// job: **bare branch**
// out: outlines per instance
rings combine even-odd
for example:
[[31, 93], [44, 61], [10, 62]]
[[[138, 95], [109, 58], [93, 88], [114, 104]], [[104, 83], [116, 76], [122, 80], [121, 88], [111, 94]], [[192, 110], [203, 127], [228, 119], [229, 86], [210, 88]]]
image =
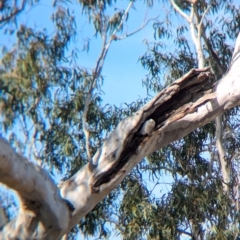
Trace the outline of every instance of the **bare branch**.
[[[202, 48], [201, 43], [201, 32], [200, 28], [201, 26], [200, 24], [196, 24], [200, 27], [197, 28], [197, 32], [195, 32], [194, 13], [195, 7], [196, 9], [195, 2], [192, 2], [190, 16], [186, 15], [181, 9], [175, 2], [174, 0], [169, 0], [176, 11], [184, 18], [188, 21], [191, 35], [193, 42], [195, 46], [198, 58], [198, 66], [199, 68], [203, 68], [205, 64], [204, 61], [204, 57]], [[204, 15], [205, 17], [205, 14]]]
[[[195, 13], [198, 22], [202, 21], [201, 22], [201, 35], [205, 44], [210, 55], [214, 60], [216, 64], [219, 71], [220, 71], [221, 75], [223, 75], [226, 70], [227, 69], [223, 69], [223, 66], [221, 64], [219, 59], [217, 55], [214, 51], [209, 40], [206, 35], [206, 30], [204, 25], [203, 24], [203, 20], [205, 17], [207, 12], [207, 10], [205, 10], [205, 14], [203, 19], [203, 15], [201, 18], [201, 20], [199, 20], [200, 18], [196, 10]], [[213, 68], [212, 67], [211, 71], [214, 72]], [[211, 6], [210, 5], [207, 9], [209, 8], [209, 10]], [[217, 76], [216, 73], [215, 75]]]
[[122, 17], [121, 21], [118, 26], [114, 31], [112, 34], [112, 36], [111, 36], [109, 44], [110, 44], [111, 41], [114, 40], [113, 38], [116, 34], [121, 28], [126, 19], [129, 12], [132, 6], [133, 6], [134, 0], [131, 0]]
[[111, 36], [108, 42], [105, 46], [104, 52], [99, 62], [98, 67], [99, 70], [97, 71], [99, 72], [98, 75], [100, 75], [103, 65], [106, 56], [110, 46], [113, 40], [116, 40], [116, 35], [117, 33], [121, 28], [124, 22], [125, 21], [130, 10], [133, 5], [134, 0], [131, 0], [123, 15], [121, 20], [118, 26], [113, 32], [111, 35]]
[[83, 130], [86, 140], [86, 149], [88, 160], [90, 164], [90, 169], [93, 169], [95, 166], [92, 160], [91, 153], [90, 154], [89, 136], [89, 132], [87, 120], [87, 116], [89, 108], [90, 102], [91, 104], [93, 90], [94, 90], [96, 86], [96, 82], [100, 75], [102, 71], [103, 65], [107, 54], [112, 41], [115, 40], [115, 35], [119, 30], [122, 26], [127, 17], [128, 13], [131, 8], [133, 4], [133, 0], [132, 2], [131, 0], [123, 15], [121, 21], [118, 26], [114, 31], [110, 38], [108, 43], [106, 43], [106, 30], [105, 28], [105, 33], [102, 35], [103, 39], [103, 43], [102, 50], [100, 56], [97, 61], [96, 66], [94, 69], [92, 82], [88, 91], [84, 106], [83, 116], [82, 118], [83, 126]]
[[121, 36], [116, 36], [117, 40], [121, 40], [131, 36], [137, 33], [147, 26], [149, 22], [153, 21], [159, 18], [160, 14], [159, 15], [153, 18], [148, 19], [147, 21], [142, 24], [142, 26], [141, 26], [137, 29], [130, 33], [126, 33], [125, 35]]
[[209, 5], [206, 10], [205, 10], [201, 19], [198, 25], [199, 31], [202, 27], [203, 21], [206, 15], [210, 9], [212, 5]]
[[169, 0], [176, 11], [184, 18], [189, 22], [191, 21], [190, 17], [182, 11], [178, 5], [176, 4], [174, 0]]
[[[210, 56], [213, 58], [216, 64], [218, 69], [222, 76], [224, 74], [224, 70], [222, 65], [221, 64], [219, 59], [217, 55], [214, 51], [209, 40], [206, 36], [205, 31], [205, 29], [203, 29], [202, 33], [203, 39], [208, 51], [209, 51]], [[212, 71], [213, 72], [214, 72], [213, 68]]]
[[[216, 127], [216, 146], [218, 151], [218, 155], [220, 163], [223, 176], [223, 188], [225, 192], [228, 192], [228, 184], [230, 181], [230, 167], [226, 160], [226, 150], [223, 143], [223, 134], [222, 123], [222, 119], [221, 115], [215, 119]], [[197, 11], [195, 11], [196, 18], [199, 23], [197, 25], [197, 45], [195, 46], [198, 51], [197, 51], [199, 62], [199, 67], [203, 67], [204, 63], [204, 59], [202, 47], [201, 42], [201, 38], [202, 36], [204, 40], [211, 55], [214, 56], [216, 55], [213, 50], [212, 50], [209, 42], [206, 38], [205, 33], [205, 28], [203, 32], [203, 21], [207, 13], [210, 10], [211, 6], [211, 4], [204, 12], [202, 17], [200, 21], [199, 21], [199, 17], [197, 13]], [[216, 56], [217, 60], [216, 62], [218, 67], [221, 69], [219, 69], [222, 73], [222, 69], [219, 65], [218, 57]]]
[[[27, 1], [26, 0], [22, 0], [21, 6], [19, 7], [15, 6], [17, 5], [10, 7], [15, 10], [11, 12], [10, 13], [9, 15], [4, 17], [2, 16], [0, 16], [0, 28], [2, 28], [9, 20], [13, 18], [18, 14], [23, 11], [27, 3]], [[5, 3], [0, 2], [0, 5]], [[4, 7], [3, 5], [2, 7]]]
[[[193, 42], [194, 42], [198, 58], [198, 64], [199, 68], [204, 67], [205, 63], [203, 51], [201, 41], [201, 37], [203, 37], [206, 44], [210, 51], [211, 55], [215, 56], [215, 54], [212, 54], [213, 52], [211, 48], [210, 44], [206, 38], [205, 33], [205, 29], [203, 32], [202, 29], [203, 21], [207, 13], [211, 7], [211, 4], [204, 12], [203, 16], [202, 16], [200, 21], [199, 22], [199, 17], [196, 10], [194, 11], [195, 6], [192, 7], [192, 20], [190, 23], [191, 34]], [[221, 116], [217, 116], [216, 121], [215, 119], [216, 127], [216, 146], [218, 150], [218, 155], [220, 163], [223, 176], [223, 188], [225, 192], [228, 192], [228, 185], [227, 185], [230, 181], [230, 167], [226, 161], [226, 149], [224, 148], [223, 141], [223, 131], [222, 127]], [[193, 15], [195, 12], [196, 21], [198, 21], [197, 26], [197, 32], [195, 36], [195, 32], [193, 20]], [[215, 62], [219, 65], [219, 61]], [[220, 70], [222, 70], [221, 67]]]
[[92, 164], [92, 159], [90, 151], [89, 140], [89, 133], [87, 119], [87, 115], [90, 103], [91, 103], [91, 100], [93, 88], [91, 85], [89, 92], [88, 91], [87, 97], [85, 101], [83, 114], [82, 121], [82, 125], [84, 134], [86, 139], [85, 142], [86, 149], [88, 160], [90, 164], [91, 167], [93, 167]]
[[230, 166], [226, 158], [226, 150], [223, 143], [223, 133], [222, 122], [222, 118], [220, 114], [216, 119], [215, 121], [216, 123], [216, 146], [218, 150], [218, 154], [220, 162], [223, 178], [223, 188], [226, 193], [227, 193], [229, 189], [228, 184], [230, 181]]

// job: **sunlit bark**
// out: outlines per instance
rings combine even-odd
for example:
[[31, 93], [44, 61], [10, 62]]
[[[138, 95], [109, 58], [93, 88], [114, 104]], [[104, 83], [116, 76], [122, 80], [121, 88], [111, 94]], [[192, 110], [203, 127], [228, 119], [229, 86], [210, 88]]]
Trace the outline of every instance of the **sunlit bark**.
[[[211, 121], [228, 109], [240, 104], [240, 61], [239, 57], [240, 41], [240, 35], [237, 40], [232, 62], [228, 73], [217, 84], [212, 82], [211, 74], [207, 68], [203, 69], [192, 70], [160, 93], [132, 116], [121, 121], [115, 130], [111, 133], [102, 146], [93, 157], [94, 168], [89, 168], [88, 164], [78, 171], [73, 177], [57, 186], [53, 182], [46, 172], [39, 167], [28, 161], [14, 151], [6, 141], [1, 138], [0, 145], [0, 181], [17, 192], [21, 202], [18, 216], [12, 221], [5, 225], [0, 234], [0, 239], [59, 239], [74, 226], [100, 201], [123, 180], [135, 165], [152, 152], [174, 141], [183, 137], [198, 127], [202, 126]], [[142, 127], [150, 118], [154, 121], [155, 125], [148, 134], [143, 135]]]

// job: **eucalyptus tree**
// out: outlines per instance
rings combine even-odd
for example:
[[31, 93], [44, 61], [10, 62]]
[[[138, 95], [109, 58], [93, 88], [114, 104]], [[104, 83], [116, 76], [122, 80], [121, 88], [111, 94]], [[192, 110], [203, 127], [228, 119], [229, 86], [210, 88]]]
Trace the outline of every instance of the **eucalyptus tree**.
[[[239, 170], [238, 157], [239, 137], [238, 119], [239, 109], [235, 108], [225, 112], [223, 116], [219, 115], [214, 122], [209, 123], [202, 128], [197, 129], [181, 140], [173, 143], [164, 149], [161, 155], [165, 160], [168, 155], [167, 167], [173, 174], [174, 182], [172, 190], [168, 195], [168, 199], [173, 205], [165, 204], [169, 209], [169, 216], [174, 211], [174, 215], [170, 219], [175, 222], [175, 228], [167, 224], [170, 231], [176, 230], [170, 237], [174, 237], [182, 232], [194, 239], [236, 239], [239, 233], [238, 204], [239, 199], [238, 194]], [[149, 50], [141, 59], [144, 66], [149, 69], [150, 73], [145, 82], [148, 88], [154, 91], [158, 91], [164, 73], [167, 84], [192, 68], [209, 66], [216, 80], [222, 78], [231, 67], [231, 58], [232, 46], [228, 44], [235, 39], [239, 31], [239, 5], [231, 1], [179, 1], [169, 0], [174, 13], [182, 18], [179, 22], [168, 25], [160, 22], [154, 24], [155, 34], [157, 41], [148, 46]], [[169, 41], [177, 47], [168, 50]], [[158, 157], [153, 154], [152, 161], [156, 161]], [[173, 31], [174, 26], [177, 30]]]
[[[1, 239], [46, 239], [75, 238], [78, 231], [87, 236], [93, 235], [99, 238], [108, 238], [112, 229], [126, 239], [176, 239], [187, 236], [193, 239], [235, 239], [239, 236], [238, 202], [238, 152], [239, 142], [238, 107], [240, 101], [239, 68], [240, 37], [238, 37], [240, 18], [239, 5], [231, 1], [161, 1], [160, 6], [166, 10], [164, 17], [145, 20], [134, 32], [127, 32], [125, 26], [130, 9], [134, 7], [134, 1], [130, 1], [124, 11], [114, 7], [115, 1], [85, 1], [75, 2], [53, 1], [51, 22], [55, 29], [54, 34], [49, 34], [47, 29], [38, 29], [18, 24], [21, 15], [38, 2], [24, 0], [20, 2], [2, 1], [0, 8], [1, 15], [0, 26], [6, 34], [15, 34], [16, 45], [4, 47], [1, 56], [0, 77], [1, 95], [1, 133], [7, 140], [0, 138], [0, 181], [16, 192], [20, 200], [18, 213], [12, 214], [12, 204], [3, 201], [0, 211]], [[157, 94], [153, 99], [135, 101], [126, 108], [102, 104], [101, 91], [104, 78], [101, 74], [107, 54], [112, 42], [123, 40], [144, 28], [150, 20], [154, 20], [153, 28], [156, 42], [147, 42], [147, 51], [140, 59], [142, 65], [150, 72], [143, 82], [150, 95]], [[81, 67], [77, 59], [78, 51], [71, 45], [78, 33], [76, 15], [72, 10], [79, 5], [94, 27], [96, 36], [102, 40], [102, 49], [93, 69]], [[168, 192], [155, 194], [154, 188], [161, 183], [163, 176], [171, 176], [171, 187]], [[64, 178], [57, 184], [50, 175], [58, 170]], [[156, 2], [146, 1], [146, 8], [158, 6]], [[149, 187], [146, 176], [154, 182], [155, 187]], [[16, 130], [20, 125], [24, 133], [17, 136]], [[84, 46], [86, 51], [89, 47], [88, 40]]]

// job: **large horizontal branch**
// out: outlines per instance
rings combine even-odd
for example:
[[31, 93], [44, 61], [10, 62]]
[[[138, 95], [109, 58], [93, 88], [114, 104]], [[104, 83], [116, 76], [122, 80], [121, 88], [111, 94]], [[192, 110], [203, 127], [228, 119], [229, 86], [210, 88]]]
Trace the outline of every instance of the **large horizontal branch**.
[[57, 239], [66, 231], [69, 222], [70, 214], [66, 201], [63, 200], [60, 195], [59, 190], [50, 177], [47, 172], [46, 172], [38, 166], [28, 161], [13, 150], [7, 141], [0, 137], [0, 182], [17, 191], [20, 201], [20, 207], [18, 217], [7, 224], [0, 233], [0, 239], [44, 239]]
[[[135, 165], [141, 161], [144, 157], [166, 145], [185, 136], [195, 129], [206, 124], [215, 119], [218, 115], [231, 108], [240, 104], [240, 61], [239, 57], [240, 39], [239, 35], [236, 43], [231, 66], [225, 77], [216, 83], [213, 82], [211, 74], [208, 70], [208, 68], [195, 70], [194, 69], [162, 91], [158, 95], [132, 116], [127, 118], [120, 122], [116, 129], [111, 134], [94, 156], [94, 160], [96, 167], [93, 171], [89, 169], [88, 164], [78, 171], [72, 178], [61, 184], [61, 193], [63, 197], [67, 199], [74, 205], [75, 209], [69, 225], [69, 230], [112, 190], [122, 181]], [[155, 122], [155, 125], [148, 134], [142, 135], [142, 130], [150, 119]]]
[[[184, 136], [196, 128], [206, 123], [206, 114], [202, 114], [198, 110], [216, 97], [214, 90], [215, 86], [211, 74], [207, 68], [203, 69], [194, 69], [172, 84], [161, 92], [147, 104], [132, 116], [127, 118], [120, 122], [116, 129], [112, 132], [103, 145], [97, 152], [93, 158], [95, 167], [97, 166], [94, 170], [90, 169], [88, 165], [84, 167], [75, 175], [72, 178], [61, 184], [61, 192], [62, 196], [70, 201], [74, 205], [75, 210], [70, 221], [69, 230], [112, 190], [118, 185], [131, 170], [134, 166], [146, 156], [171, 142]], [[148, 122], [155, 122], [149, 132], [142, 131], [147, 126]], [[197, 113], [198, 115], [193, 122], [191, 117]], [[209, 118], [208, 121], [215, 118], [215, 115]], [[191, 116], [189, 120], [184, 120], [187, 116]]]
[[[132, 116], [127, 118], [120, 122], [116, 129], [112, 132], [93, 158], [95, 169], [89, 168], [88, 164], [81, 169], [70, 179], [60, 184], [60, 189], [62, 197], [67, 200], [75, 207], [69, 219], [69, 212], [52, 181], [41, 169], [28, 162], [13, 151], [5, 141], [0, 141], [0, 181], [14, 189], [19, 193], [23, 203], [26, 201], [26, 210], [30, 209], [30, 212], [40, 214], [38, 225], [48, 226], [48, 229], [44, 228], [46, 232], [41, 239], [57, 239], [62, 235], [73, 227], [100, 201], [121, 182], [131, 170], [138, 163], [146, 156], [171, 142], [183, 137], [198, 127], [202, 126], [216, 118], [220, 114], [229, 109], [240, 104], [240, 61], [239, 57], [240, 39], [240, 35], [237, 40], [232, 62], [229, 71], [224, 78], [216, 83], [212, 82], [212, 76], [208, 69], [194, 69], [172, 84], [160, 93], [147, 104]], [[31, 207], [31, 199], [40, 205], [38, 207], [44, 210], [44, 214], [38, 211], [36, 207]], [[50, 216], [53, 226], [46, 225], [50, 220], [43, 216]], [[50, 235], [51, 231], [55, 231], [55, 238]], [[57, 236], [56, 232], [57, 226], [61, 228]], [[16, 219], [21, 219], [20, 213]], [[59, 207], [62, 207], [61, 214]], [[26, 218], [22, 223], [27, 222]], [[64, 216], [61, 220], [60, 215]], [[50, 211], [45, 215], [47, 210]]]

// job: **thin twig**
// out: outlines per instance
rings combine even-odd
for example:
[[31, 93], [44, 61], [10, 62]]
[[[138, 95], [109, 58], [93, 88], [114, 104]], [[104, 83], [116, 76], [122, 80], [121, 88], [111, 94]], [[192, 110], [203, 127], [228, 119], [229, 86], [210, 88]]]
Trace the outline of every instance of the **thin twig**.
[[176, 11], [184, 18], [189, 22], [191, 21], [190, 17], [182, 11], [179, 7], [175, 2], [174, 0], [169, 0]]
[[205, 11], [204, 12], [199, 24], [198, 27], [201, 28], [202, 26], [203, 21], [206, 15], [210, 9], [212, 5], [209, 5]]
[[215, 120], [216, 124], [216, 145], [218, 152], [223, 178], [223, 188], [225, 193], [227, 193], [229, 189], [228, 184], [230, 181], [230, 168], [226, 160], [226, 150], [223, 143], [223, 136], [222, 121], [222, 117], [221, 115], [215, 118], [217, 119]]
[[[207, 49], [210, 55], [213, 59], [215, 63], [217, 66], [217, 68], [221, 74], [222, 75], [224, 74], [225, 70], [224, 71], [222, 64], [221, 66], [220, 60], [217, 55], [214, 51], [208, 38], [206, 37], [205, 30], [203, 30], [203, 32], [202, 36]], [[216, 76], [216, 73], [211, 64], [211, 60], [209, 64], [211, 68], [211, 70]]]
[[91, 104], [93, 90], [95, 89], [96, 85], [96, 81], [100, 75], [101, 74], [104, 62], [110, 46], [112, 42], [115, 38], [115, 34], [120, 30], [123, 24], [126, 19], [127, 15], [133, 4], [133, 0], [132, 2], [131, 0], [123, 15], [121, 21], [118, 26], [114, 31], [111, 36], [108, 43], [106, 43], [106, 29], [103, 30], [105, 30], [103, 36], [102, 34], [103, 41], [103, 45], [102, 50], [100, 56], [97, 61], [96, 66], [93, 73], [93, 78], [85, 101], [83, 115], [82, 119], [83, 125], [83, 130], [86, 140], [86, 146], [87, 156], [89, 163], [90, 168], [94, 168], [94, 163], [93, 163], [90, 151], [89, 138], [89, 132], [87, 120], [87, 116], [89, 108], [90, 102]]
[[13, 8], [14, 9], [16, 9], [7, 16], [5, 17], [2, 16], [0, 19], [0, 29], [2, 24], [3, 27], [6, 23], [8, 21], [13, 17], [20, 13], [20, 12], [24, 10], [25, 7], [27, 2], [24, 0], [23, 0], [20, 7], [18, 9], [15, 5]]
[[155, 20], [159, 18], [160, 14], [157, 16], [158, 17], [148, 19], [145, 23], [141, 24], [143, 25], [141, 26], [137, 29], [130, 33], [126, 33], [125, 35], [118, 37], [120, 36], [117, 36], [117, 40], [121, 40], [131, 36], [137, 33], [143, 29], [143, 28], [147, 26], [149, 22]]

